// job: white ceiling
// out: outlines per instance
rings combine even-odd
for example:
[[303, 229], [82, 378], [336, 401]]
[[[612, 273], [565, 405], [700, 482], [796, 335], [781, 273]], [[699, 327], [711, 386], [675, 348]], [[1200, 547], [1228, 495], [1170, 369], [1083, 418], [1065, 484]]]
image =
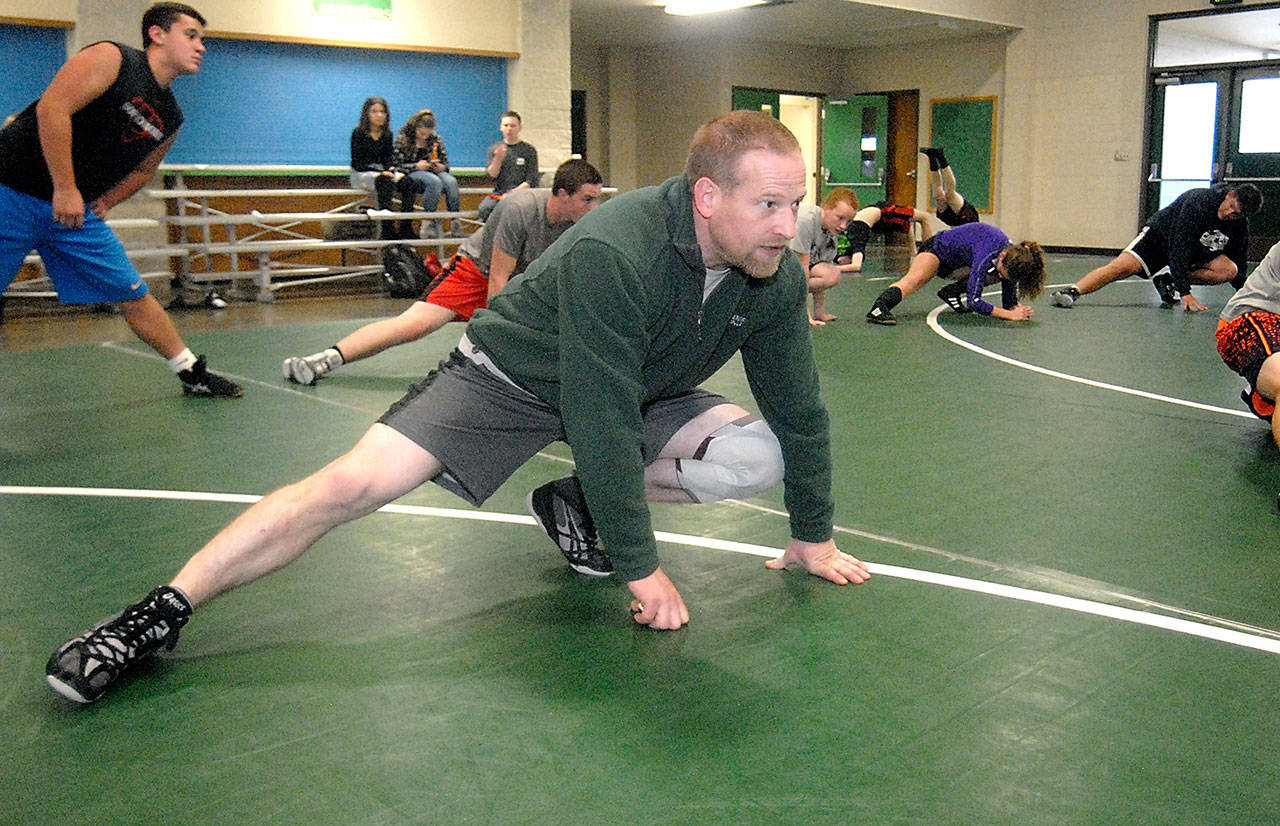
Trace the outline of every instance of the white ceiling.
[[572, 0], [571, 21], [572, 38], [575, 45], [643, 45], [691, 39], [723, 38], [808, 45], [813, 48], [853, 49], [984, 35], [1007, 31], [1006, 27], [945, 16], [899, 10], [847, 0], [796, 0], [778, 5], [754, 7], [693, 17], [678, 17], [665, 14], [662, 0]]

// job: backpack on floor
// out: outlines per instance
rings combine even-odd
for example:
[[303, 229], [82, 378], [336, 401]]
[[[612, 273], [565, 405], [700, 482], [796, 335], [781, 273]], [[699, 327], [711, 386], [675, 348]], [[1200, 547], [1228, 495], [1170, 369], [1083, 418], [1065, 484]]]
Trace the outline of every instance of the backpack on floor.
[[382, 257], [384, 270], [382, 274], [383, 283], [390, 296], [396, 298], [416, 298], [421, 295], [429, 280], [426, 264], [408, 245], [396, 244], [383, 248]]

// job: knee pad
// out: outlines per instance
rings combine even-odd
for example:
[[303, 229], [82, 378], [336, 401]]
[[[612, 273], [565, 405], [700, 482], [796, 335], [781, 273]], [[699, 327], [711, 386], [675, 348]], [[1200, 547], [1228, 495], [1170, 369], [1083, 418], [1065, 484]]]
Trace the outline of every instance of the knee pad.
[[765, 422], [758, 419], [745, 419], [721, 427], [712, 433], [703, 444], [694, 458], [677, 460], [677, 477], [681, 485], [697, 503], [706, 503], [724, 499], [755, 496], [776, 486], [783, 478], [784, 468], [780, 443]]

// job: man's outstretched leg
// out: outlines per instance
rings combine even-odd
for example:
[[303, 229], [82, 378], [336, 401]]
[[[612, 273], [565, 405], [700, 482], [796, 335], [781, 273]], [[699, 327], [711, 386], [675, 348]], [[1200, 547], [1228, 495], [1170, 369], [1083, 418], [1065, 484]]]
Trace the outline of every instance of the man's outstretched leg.
[[282, 365], [284, 377], [298, 384], [313, 385], [320, 379], [337, 370], [340, 366], [372, 356], [392, 347], [420, 339], [459, 317], [453, 310], [418, 299], [397, 316], [370, 322], [341, 339], [331, 347], [308, 356], [286, 358]]
[[146, 598], [113, 617], [94, 626], [55, 650], [46, 668], [47, 680], [60, 694], [78, 702], [94, 702], [130, 668], [163, 646], [171, 649], [193, 610], [221, 593], [261, 577], [291, 563], [332, 528], [368, 514], [440, 473], [440, 463], [429, 453], [390, 427], [376, 423], [347, 454], [298, 483], [279, 489], [252, 506], [221, 531], [187, 562], [170, 584], [153, 590]]
[[1051, 293], [1051, 301], [1056, 307], [1070, 308], [1083, 295], [1094, 292], [1111, 283], [1143, 271], [1143, 262], [1131, 252], [1125, 250], [1108, 263], [1091, 271], [1073, 285]]

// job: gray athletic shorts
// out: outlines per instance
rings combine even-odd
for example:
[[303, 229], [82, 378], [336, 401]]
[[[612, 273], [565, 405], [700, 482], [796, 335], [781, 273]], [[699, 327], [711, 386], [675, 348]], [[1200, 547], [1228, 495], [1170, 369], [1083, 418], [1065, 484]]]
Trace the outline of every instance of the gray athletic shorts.
[[[559, 414], [542, 400], [500, 378], [456, 350], [378, 419], [431, 453], [447, 470], [434, 481], [472, 504], [480, 505], [525, 462], [552, 442], [566, 439]], [[677, 396], [657, 400], [642, 407], [643, 427], [642, 457], [646, 465], [657, 459], [663, 447], [684, 424], [712, 407], [729, 402], [725, 397], [698, 389]]]

